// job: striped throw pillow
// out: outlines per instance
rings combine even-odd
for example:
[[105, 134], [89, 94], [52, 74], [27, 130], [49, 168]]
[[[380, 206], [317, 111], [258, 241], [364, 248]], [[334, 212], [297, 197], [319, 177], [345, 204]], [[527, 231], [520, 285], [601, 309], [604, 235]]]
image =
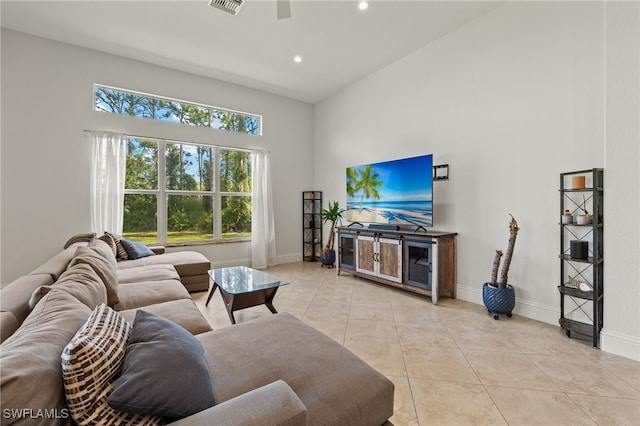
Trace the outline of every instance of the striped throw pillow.
[[122, 365], [127, 345], [131, 335], [131, 327], [127, 321], [115, 311], [103, 303], [98, 305], [88, 319], [64, 349], [61, 357], [65, 394], [69, 410], [74, 421], [79, 425], [108, 424], [126, 424], [149, 425], [164, 424], [161, 417], [135, 415], [118, 411], [110, 407], [107, 402], [107, 397], [113, 389], [113, 384]]
[[116, 248], [116, 258], [122, 260], [128, 260], [129, 258], [126, 250], [122, 244], [121, 241], [122, 237], [118, 234], [109, 232], [105, 232], [105, 234], [110, 236], [113, 240], [115, 244]]

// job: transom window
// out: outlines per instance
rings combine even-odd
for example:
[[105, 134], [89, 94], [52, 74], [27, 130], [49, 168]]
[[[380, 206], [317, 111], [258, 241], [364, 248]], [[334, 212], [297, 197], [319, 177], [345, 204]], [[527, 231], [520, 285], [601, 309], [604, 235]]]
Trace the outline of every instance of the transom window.
[[249, 239], [251, 235], [251, 160], [250, 151], [174, 141], [128, 137], [127, 143], [123, 237], [148, 243], [178, 243], [200, 241], [223, 241]]
[[132, 91], [94, 84], [94, 110], [105, 112], [179, 123], [189, 125], [257, 135], [261, 135], [262, 117], [260, 116], [221, 108], [139, 93]]

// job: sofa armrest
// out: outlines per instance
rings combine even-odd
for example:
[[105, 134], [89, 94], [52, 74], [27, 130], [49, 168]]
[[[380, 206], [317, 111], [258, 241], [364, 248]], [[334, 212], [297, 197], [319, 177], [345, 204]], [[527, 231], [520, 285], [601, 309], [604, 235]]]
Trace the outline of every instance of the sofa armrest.
[[281, 379], [236, 397], [195, 414], [170, 424], [178, 426], [197, 426], [205, 424], [214, 424], [218, 426], [268, 426], [272, 425], [285, 426], [297, 426], [306, 425], [306, 407], [287, 383]]
[[165, 247], [163, 246], [148, 246], [149, 249], [154, 252], [155, 255], [165, 254]]

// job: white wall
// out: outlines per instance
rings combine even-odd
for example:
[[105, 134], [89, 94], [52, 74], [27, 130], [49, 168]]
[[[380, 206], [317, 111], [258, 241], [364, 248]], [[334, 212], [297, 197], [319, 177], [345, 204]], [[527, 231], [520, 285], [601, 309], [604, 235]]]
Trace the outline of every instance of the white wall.
[[606, 136], [605, 213], [607, 218], [605, 228], [605, 272], [604, 327], [602, 331], [601, 340], [603, 350], [620, 354], [640, 361], [640, 59], [640, 2], [607, 2], [606, 13], [606, 87], [607, 93], [606, 116]]
[[[309, 104], [222, 82], [3, 29], [2, 34], [2, 191], [2, 259], [1, 282], [6, 283], [31, 270], [59, 250], [70, 235], [90, 229], [89, 206], [89, 161], [90, 145], [83, 133], [84, 129], [113, 130], [137, 135], [161, 137], [246, 148], [263, 148], [271, 150], [278, 258], [281, 262], [301, 259], [301, 192], [313, 187], [313, 107]], [[92, 85], [98, 83], [263, 115], [263, 136], [259, 137], [103, 113], [93, 111]], [[250, 243], [229, 243], [196, 247], [217, 266], [250, 263]]]
[[[604, 166], [604, 79], [604, 5], [596, 2], [513, 2], [500, 7], [349, 87], [316, 105], [316, 186], [325, 192], [325, 198], [345, 202], [345, 167], [426, 153], [434, 153], [434, 164], [450, 164], [450, 181], [434, 182], [435, 230], [458, 231], [458, 297], [481, 304], [481, 285], [489, 279], [495, 249], [507, 248], [509, 212], [517, 218], [520, 228], [509, 279], [516, 288], [516, 313], [557, 325], [559, 316], [559, 193], [559, 173]], [[617, 247], [608, 246], [607, 259], [615, 256]], [[620, 272], [627, 276], [634, 272], [627, 267]]]

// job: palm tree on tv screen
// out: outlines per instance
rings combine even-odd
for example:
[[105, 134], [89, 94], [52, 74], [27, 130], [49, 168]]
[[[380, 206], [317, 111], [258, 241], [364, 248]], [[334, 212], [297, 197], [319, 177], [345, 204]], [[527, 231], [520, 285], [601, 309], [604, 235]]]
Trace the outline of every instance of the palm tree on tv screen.
[[372, 197], [379, 200], [380, 196], [376, 188], [382, 186], [383, 182], [379, 180], [380, 175], [374, 171], [373, 165], [368, 165], [359, 170], [359, 178], [355, 183], [353, 189], [354, 194], [361, 190], [362, 192], [360, 199], [359, 213], [361, 213], [363, 208], [362, 204], [365, 197], [368, 199]]
[[357, 172], [355, 168], [353, 167], [348, 167], [346, 170], [346, 175], [347, 179], [346, 188], [347, 195], [354, 198], [356, 190], [355, 187], [357, 180]]

